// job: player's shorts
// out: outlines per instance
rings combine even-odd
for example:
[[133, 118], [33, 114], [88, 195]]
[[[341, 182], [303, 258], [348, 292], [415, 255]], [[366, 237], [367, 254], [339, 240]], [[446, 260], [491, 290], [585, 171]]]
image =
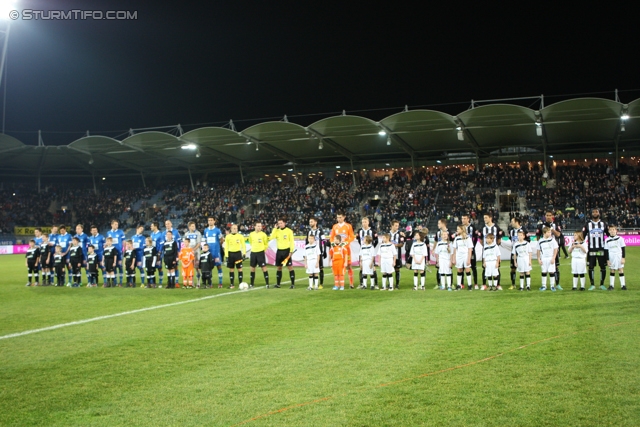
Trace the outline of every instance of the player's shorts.
[[519, 259], [518, 262], [517, 272], [522, 273], [526, 273], [531, 271], [532, 269], [531, 265], [528, 258], [524, 258], [526, 259]]
[[188, 266], [190, 267], [183, 267], [182, 272], [183, 277], [187, 277], [189, 278], [193, 277], [194, 273], [194, 267], [192, 266]]
[[165, 267], [169, 270], [172, 270], [177, 269], [177, 258], [174, 256], [165, 256], [164, 259], [164, 263]]
[[448, 262], [440, 262], [440, 264], [438, 268], [438, 273], [441, 275], [448, 275], [452, 274], [451, 264], [450, 261], [446, 261]]
[[283, 262], [287, 259], [288, 256], [289, 258], [285, 265], [287, 266], [291, 266], [292, 264], [292, 257], [289, 257], [290, 252], [291, 253], [289, 249], [278, 249], [276, 253], [276, 257], [275, 262], [276, 267], [280, 267], [283, 266]]
[[456, 257], [455, 265], [457, 269], [470, 268], [470, 264], [471, 263], [467, 264], [467, 257], [463, 258], [460, 258]]
[[250, 265], [253, 269], [257, 266], [262, 267], [266, 266], [266, 260], [265, 253], [264, 251], [258, 252], [254, 252], [252, 251], [250, 255]]
[[363, 259], [361, 263], [361, 271], [363, 275], [371, 275], [374, 273], [374, 269], [372, 265], [372, 259]]
[[542, 258], [541, 261], [541, 268], [543, 273], [555, 273], [556, 271], [556, 267], [555, 260], [553, 259], [548, 259]]
[[488, 278], [493, 277], [497, 277], [499, 274], [499, 270], [496, 266], [496, 262], [494, 261], [487, 261], [486, 263], [486, 267], [484, 270], [484, 276]]
[[122, 261], [122, 250], [123, 249], [119, 248], [116, 253], [116, 265]]
[[108, 258], [110, 259], [105, 259], [104, 262], [106, 272], [111, 273], [113, 273], [115, 269], [115, 258]]
[[586, 274], [586, 259], [584, 258], [572, 258], [571, 264], [572, 270], [572, 274]]
[[419, 264], [418, 265], [415, 261], [415, 256], [414, 256], [411, 263], [411, 270], [415, 270], [424, 271], [426, 267], [426, 260], [423, 256], [422, 262]]
[[390, 274], [395, 272], [394, 264], [392, 259], [390, 260], [381, 260], [381, 273], [384, 274]]
[[135, 254], [136, 256], [136, 265], [139, 263], [143, 263], [139, 265], [144, 265], [144, 252], [140, 252], [139, 254], [136, 250]]
[[610, 269], [612, 270], [616, 270], [624, 268], [624, 264], [622, 264], [622, 257], [617, 255], [613, 256], [610, 256], [609, 259], [611, 266], [610, 264]]
[[588, 254], [588, 265], [590, 269], [596, 268], [595, 267], [596, 263], [600, 266], [601, 270], [605, 268], [607, 264], [605, 254], [604, 256], [604, 251], [589, 251]]
[[319, 273], [320, 269], [318, 266], [317, 268], [314, 261], [313, 264], [314, 265], [309, 265], [306, 269], [306, 273], [309, 274], [315, 274]]
[[344, 264], [342, 263], [334, 263], [332, 266], [332, 268], [334, 276], [340, 276], [344, 275]]
[[126, 268], [126, 273], [127, 275], [131, 275], [135, 274], [135, 268], [132, 269]]
[[232, 269], [237, 267], [238, 268], [242, 268], [242, 264], [243, 258], [241, 250], [236, 252], [229, 252], [228, 254], [227, 263], [227, 267]]
[[41, 255], [39, 260], [39, 264], [40, 264], [42, 268], [49, 268], [49, 266], [47, 262], [47, 254], [43, 255]]

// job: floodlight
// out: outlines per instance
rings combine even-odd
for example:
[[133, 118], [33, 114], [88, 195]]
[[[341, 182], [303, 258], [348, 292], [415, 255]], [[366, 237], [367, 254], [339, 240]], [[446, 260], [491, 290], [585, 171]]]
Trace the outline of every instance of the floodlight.
[[14, 14], [15, 16], [15, 11], [17, 7], [17, 2], [13, 0], [0, 0], [0, 20], [10, 20], [15, 19]]
[[88, 162], [89, 165], [92, 165], [94, 163], [94, 159], [91, 157]]
[[334, 166], [337, 168], [335, 169], [339, 169], [342, 167], [338, 165]]
[[382, 130], [381, 129], [378, 133], [378, 135], [383, 136], [387, 135], [386, 134], [386, 131]]
[[629, 115], [625, 113], [625, 115], [624, 113], [621, 117], [621, 120], [625, 121], [629, 119]]
[[458, 129], [457, 136], [458, 140], [463, 141], [464, 141], [464, 132], [460, 129], [462, 128], [458, 127], [459, 131]]
[[259, 145], [260, 144], [256, 143], [256, 151], [259, 151]]
[[388, 146], [391, 145], [391, 140], [390, 135], [387, 139], [387, 144]]
[[197, 149], [197, 148], [196, 144], [190, 143], [191, 144], [186, 144], [181, 146], [181, 149], [189, 150], [193, 150]]
[[318, 149], [321, 150], [323, 149], [323, 142], [321, 139], [319, 142]]

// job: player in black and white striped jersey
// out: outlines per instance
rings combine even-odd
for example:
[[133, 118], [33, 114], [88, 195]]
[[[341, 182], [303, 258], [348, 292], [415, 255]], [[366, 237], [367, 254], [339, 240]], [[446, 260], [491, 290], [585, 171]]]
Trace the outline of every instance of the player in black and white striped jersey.
[[[362, 227], [358, 232], [356, 238], [361, 248], [365, 244], [365, 240], [366, 236], [370, 236], [372, 240], [371, 246], [372, 244], [375, 254], [375, 251], [378, 245], [378, 236], [376, 232], [370, 227], [370, 221], [367, 217], [363, 217], [361, 221]], [[362, 266], [360, 266], [360, 288], [366, 288], [363, 275]], [[374, 282], [374, 287], [377, 287], [378, 282], [377, 273], [374, 268], [372, 277]]]
[[[521, 223], [521, 219], [515, 217], [511, 219], [511, 228], [509, 232], [509, 236], [513, 246], [519, 241], [518, 234], [521, 230], [524, 233], [525, 239], [524, 241], [528, 242], [531, 240], [527, 235], [527, 230], [522, 227]], [[511, 256], [511, 261], [510, 265], [511, 269], [511, 280], [512, 284], [510, 289], [515, 289], [516, 281], [516, 269], [515, 258]]]
[[[496, 224], [494, 224], [492, 215], [485, 213], [484, 216], [484, 222], [485, 224], [479, 232], [479, 236], [482, 240], [482, 245], [483, 247], [487, 244], [486, 239], [489, 234], [493, 234], [495, 237], [495, 242], [497, 246], [500, 246], [501, 240], [504, 234]], [[483, 267], [482, 280], [483, 285], [481, 289], [485, 290], [487, 280], [485, 274], [485, 270]], [[501, 278], [500, 270], [498, 270], [497, 290], [502, 290], [500, 282]]]
[[474, 287], [476, 289], [478, 289], [477, 266], [476, 251], [475, 249], [479, 238], [474, 225], [470, 223], [470, 218], [469, 214], [464, 213], [461, 218], [463, 225], [467, 234], [472, 240], [473, 248], [471, 262], [471, 267], [473, 279]]
[[606, 274], [606, 267], [607, 265], [605, 251], [605, 236], [609, 236], [608, 224], [600, 219], [600, 213], [598, 208], [592, 210], [591, 220], [584, 225], [582, 232], [588, 247], [588, 270], [591, 288], [589, 290], [595, 289], [595, 274], [594, 272], [596, 261], [600, 267], [601, 274], [600, 287], [603, 291], [607, 289], [604, 285]]
[[310, 218], [309, 223], [310, 229], [305, 240], [305, 245], [309, 244], [308, 236], [313, 235], [316, 243], [319, 247], [320, 251], [319, 262], [319, 289], [323, 288], [324, 275], [323, 266], [323, 262], [326, 252], [325, 237], [322, 230], [317, 226], [318, 223], [316, 218]]
[[390, 233], [390, 241], [396, 248], [397, 252], [397, 256], [395, 266], [394, 265], [396, 283], [394, 288], [399, 289], [399, 285], [402, 265], [401, 251], [404, 246], [405, 242], [405, 233], [399, 230], [399, 221], [395, 220], [392, 223], [392, 227]]
[[[538, 240], [543, 237], [543, 228], [547, 227], [551, 229], [551, 233], [560, 248], [560, 239], [564, 238], [562, 234], [562, 229], [560, 225], [554, 218], [553, 213], [550, 209], [545, 212], [545, 221], [541, 224], [539, 224], [536, 233]], [[555, 269], [555, 278], [556, 288], [559, 290], [563, 290], [560, 284], [560, 251], [559, 249], [555, 261], [556, 268]]]

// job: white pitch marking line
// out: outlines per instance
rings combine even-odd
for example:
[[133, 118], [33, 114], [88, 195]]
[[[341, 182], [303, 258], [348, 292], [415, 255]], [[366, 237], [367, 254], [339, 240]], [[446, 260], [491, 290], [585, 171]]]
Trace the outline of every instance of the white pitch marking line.
[[[48, 331], [62, 328], [70, 326], [79, 325], [96, 321], [108, 319], [147, 311], [200, 301], [239, 293], [243, 292], [252, 291], [265, 288], [265, 286], [259, 286], [261, 287], [250, 288], [245, 291], [234, 291], [221, 294], [211, 295], [193, 299], [144, 308], [124, 312], [87, 319], [65, 323], [21, 332], [0, 336], [0, 340], [14, 338], [35, 333]], [[296, 282], [309, 279], [305, 277], [295, 280]], [[324, 276], [331, 276], [331, 273]]]

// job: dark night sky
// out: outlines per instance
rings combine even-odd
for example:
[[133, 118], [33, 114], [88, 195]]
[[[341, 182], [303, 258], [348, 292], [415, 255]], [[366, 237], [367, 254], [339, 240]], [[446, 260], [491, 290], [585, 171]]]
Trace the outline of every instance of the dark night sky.
[[[27, 143], [37, 142], [36, 130], [43, 129], [45, 144], [69, 143], [88, 130], [113, 136], [127, 129], [182, 123], [188, 129], [190, 124], [317, 113], [467, 101], [455, 106], [432, 107], [453, 114], [467, 109], [469, 100], [495, 98], [611, 91], [600, 96], [612, 98], [614, 89], [638, 89], [636, 27], [629, 10], [590, 9], [579, 12], [529, 3], [519, 8], [488, 7], [485, 3], [467, 7], [460, 3], [425, 2], [422, 10], [401, 2], [340, 4], [312, 2], [205, 2], [205, 6], [153, 2], [23, 1], [16, 9], [82, 9], [138, 11], [136, 21], [13, 21], [9, 41], [6, 131]], [[398, 110], [358, 113], [377, 120]], [[291, 120], [306, 125], [322, 117], [298, 117]], [[623, 103], [639, 97], [639, 91], [621, 94]], [[236, 122], [240, 130], [252, 122]]]

